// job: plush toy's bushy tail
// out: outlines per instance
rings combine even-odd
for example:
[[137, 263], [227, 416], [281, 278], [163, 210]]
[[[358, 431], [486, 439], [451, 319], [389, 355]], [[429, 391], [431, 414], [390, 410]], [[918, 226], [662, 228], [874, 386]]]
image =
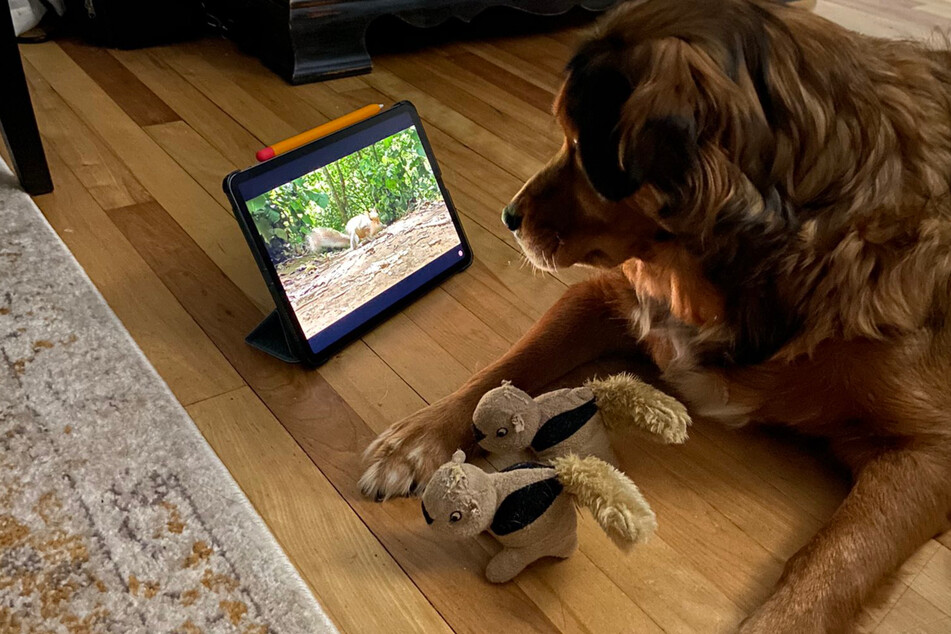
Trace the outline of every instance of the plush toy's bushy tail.
[[687, 428], [692, 422], [685, 407], [676, 399], [649, 385], [629, 373], [620, 373], [603, 379], [591, 379], [585, 385], [594, 393], [597, 405], [607, 428], [619, 431], [639, 431], [647, 433], [652, 439], [671, 444], [681, 444], [687, 439]]
[[612, 466], [593, 456], [583, 458], [570, 454], [552, 460], [552, 464], [560, 481], [567, 492], [573, 495], [578, 505], [588, 509], [605, 532], [619, 547], [626, 549], [635, 544], [645, 542], [656, 528], [656, 517], [637, 487], [627, 476]]

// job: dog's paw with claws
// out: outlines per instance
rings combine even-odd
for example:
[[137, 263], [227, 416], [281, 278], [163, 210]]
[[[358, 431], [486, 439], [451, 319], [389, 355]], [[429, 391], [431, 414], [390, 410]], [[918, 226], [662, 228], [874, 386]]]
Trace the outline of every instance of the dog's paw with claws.
[[367, 468], [360, 480], [360, 487], [366, 496], [379, 501], [394, 497], [413, 495], [420, 493], [433, 473], [439, 466], [448, 461], [455, 450], [468, 443], [467, 433], [470, 427], [465, 413], [459, 414], [455, 409], [444, 404], [437, 403], [393, 425], [372, 442], [364, 454]]

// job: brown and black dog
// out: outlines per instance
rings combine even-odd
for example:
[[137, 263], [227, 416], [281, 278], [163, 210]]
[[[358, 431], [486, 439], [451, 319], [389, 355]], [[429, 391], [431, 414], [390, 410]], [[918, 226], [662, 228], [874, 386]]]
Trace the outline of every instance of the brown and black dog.
[[448, 397], [395, 425], [370, 446], [363, 490], [379, 498], [409, 493], [470, 437], [470, 415], [480, 395], [506, 378], [531, 391], [602, 355], [623, 350], [646, 351], [695, 414], [738, 426], [754, 420], [782, 424], [826, 439], [854, 473], [853, 489], [826, 527], [790, 561], [773, 596], [742, 625], [745, 632], [818, 632], [845, 629], [872, 588], [922, 543], [948, 526], [951, 506], [951, 53], [904, 42], [879, 40], [852, 33], [806, 11], [750, 0], [648, 0], [624, 4], [605, 18], [572, 60], [554, 110], [567, 138], [561, 152], [519, 192], [502, 216], [532, 262], [543, 270], [582, 264], [605, 269], [600, 277], [573, 287], [507, 354]]

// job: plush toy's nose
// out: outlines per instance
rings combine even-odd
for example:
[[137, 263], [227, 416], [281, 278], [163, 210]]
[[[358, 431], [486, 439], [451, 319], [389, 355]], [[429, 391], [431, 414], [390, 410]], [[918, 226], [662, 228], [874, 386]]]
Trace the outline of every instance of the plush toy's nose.
[[428, 513], [426, 509], [425, 505], [422, 501], [421, 503], [421, 507], [424, 518], [427, 524], [432, 524], [434, 520], [432, 518]]
[[472, 427], [473, 434], [477, 443], [481, 442], [485, 437], [486, 439], [486, 434], [481, 431], [474, 423]]

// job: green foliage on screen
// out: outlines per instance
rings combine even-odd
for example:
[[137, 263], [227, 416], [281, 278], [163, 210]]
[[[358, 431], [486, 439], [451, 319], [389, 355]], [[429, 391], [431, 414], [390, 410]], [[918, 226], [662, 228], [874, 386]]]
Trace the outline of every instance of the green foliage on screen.
[[247, 205], [258, 230], [274, 255], [297, 251], [309, 232], [316, 227], [327, 227], [344, 232], [347, 220], [375, 209], [384, 225], [388, 225], [422, 203], [441, 200], [439, 188], [426, 158], [426, 154], [415, 128], [409, 128], [248, 201]]

